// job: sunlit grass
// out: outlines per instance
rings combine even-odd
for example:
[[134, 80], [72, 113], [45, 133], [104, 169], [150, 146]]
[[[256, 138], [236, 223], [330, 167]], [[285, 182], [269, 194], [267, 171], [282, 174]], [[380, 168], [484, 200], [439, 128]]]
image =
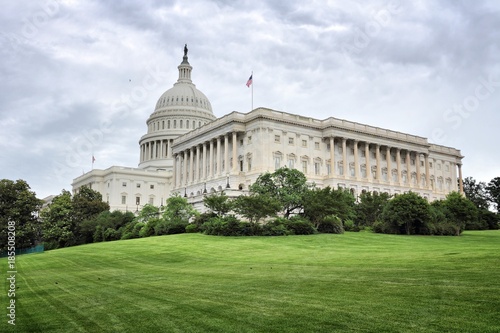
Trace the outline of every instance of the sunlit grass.
[[[466, 232], [460, 237], [395, 236], [363, 232], [332, 235], [234, 238], [187, 234], [94, 244], [17, 257], [16, 328], [10, 329], [5, 314], [0, 325], [0, 331], [33, 332], [500, 332], [500, 231], [480, 232]], [[7, 284], [1, 306], [5, 309]], [[6, 260], [1, 260], [2, 270], [6, 271]]]

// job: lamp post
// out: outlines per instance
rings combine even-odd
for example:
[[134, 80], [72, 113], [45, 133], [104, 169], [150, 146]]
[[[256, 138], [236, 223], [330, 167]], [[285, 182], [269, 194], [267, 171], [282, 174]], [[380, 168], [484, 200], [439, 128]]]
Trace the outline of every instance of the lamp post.
[[203, 194], [206, 194], [207, 192], [206, 187], [206, 183], [205, 181], [204, 186]]
[[229, 174], [227, 174], [227, 180], [226, 189], [230, 189], [229, 178]]

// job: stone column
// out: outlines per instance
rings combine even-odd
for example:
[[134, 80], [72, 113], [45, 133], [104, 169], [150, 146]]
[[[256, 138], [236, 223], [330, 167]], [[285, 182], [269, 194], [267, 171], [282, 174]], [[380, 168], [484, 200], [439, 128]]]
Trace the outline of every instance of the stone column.
[[358, 142], [357, 140], [353, 140], [354, 148], [354, 160], [355, 172], [355, 176], [356, 180], [359, 180], [359, 174], [360, 168], [359, 164], [358, 147]]
[[192, 182], [194, 181], [194, 147], [191, 147], [189, 152], [190, 156], [190, 169], [189, 176], [190, 174], [189, 181]]
[[380, 152], [380, 145], [378, 144], [376, 144], [376, 164], [377, 162], [376, 171], [376, 177], [378, 182], [381, 182], [381, 169]]
[[391, 149], [388, 145], [387, 148], [386, 152], [387, 176], [387, 182], [392, 183], [392, 178], [391, 161], [391, 155], [390, 153]]
[[238, 165], [237, 156], [237, 134], [238, 133], [234, 132], [232, 134], [232, 150], [233, 148], [232, 154], [233, 166], [232, 168], [234, 173], [238, 172], [237, 171], [237, 163]]
[[222, 173], [221, 162], [221, 139], [219, 135], [217, 138], [216, 144], [217, 142], [217, 151], [216, 164], [217, 168], [216, 170], [216, 174], [219, 175]]
[[400, 148], [396, 148], [396, 154], [397, 168], [398, 176], [397, 174], [397, 179], [398, 185], [401, 185], [401, 171], [402, 173], [401, 166], [401, 155], [400, 157], [401, 152]]
[[347, 175], [349, 171], [348, 169], [347, 156], [347, 143], [346, 145], [347, 140], [346, 138], [342, 138], [342, 144], [343, 162], [343, 177], [347, 179], [348, 176]]
[[167, 142], [167, 158], [171, 158], [172, 156], [172, 141], [170, 138]]
[[208, 172], [208, 177], [212, 177], [214, 175], [213, 170], [214, 172], [214, 144], [213, 140], [210, 140], [209, 146], [210, 144], [209, 153], [209, 158], [208, 163], [209, 167]]
[[430, 179], [430, 174], [429, 161], [428, 154], [425, 154], [424, 156], [425, 160], [425, 164], [426, 180], [426, 187], [430, 189], [431, 188]]
[[410, 186], [408, 187], [412, 187], [411, 178], [411, 171], [410, 156], [410, 152], [408, 149], [406, 152], [406, 162], [407, 180], [407, 184]]
[[417, 188], [421, 188], [421, 180], [420, 159], [420, 152], [416, 152], [416, 163], [417, 181]]
[[196, 168], [195, 175], [196, 175], [194, 179], [197, 181], [201, 180], [200, 179], [200, 163], [201, 159], [200, 154], [200, 147], [198, 144], [196, 147]]
[[335, 142], [334, 137], [330, 137], [330, 177], [334, 177], [335, 175], [335, 154], [334, 150], [335, 146]]
[[224, 139], [224, 173], [227, 174], [229, 173], [229, 135], [227, 134], [225, 134]]
[[464, 195], [463, 180], [462, 175], [462, 171], [461, 164], [457, 164], [459, 177], [459, 190], [460, 194]]
[[179, 183], [180, 171], [178, 165], [178, 154], [175, 154], [174, 157], [173, 165], [174, 169], [174, 188], [177, 188]]
[[202, 145], [203, 150], [202, 155], [203, 164], [202, 167], [202, 179], [204, 179], [204, 181], [207, 177], [207, 171], [206, 173], [207, 167], [207, 144], [205, 141]]
[[182, 171], [183, 175], [183, 184], [180, 185], [185, 186], [183, 185], [187, 184], [188, 179], [187, 174], [187, 160], [188, 162], [187, 155], [187, 150], [185, 150], [182, 155], [183, 169]]
[[365, 157], [366, 173], [366, 177], [368, 181], [370, 181], [372, 177], [371, 171], [370, 154], [369, 143], [367, 142], [365, 142]]

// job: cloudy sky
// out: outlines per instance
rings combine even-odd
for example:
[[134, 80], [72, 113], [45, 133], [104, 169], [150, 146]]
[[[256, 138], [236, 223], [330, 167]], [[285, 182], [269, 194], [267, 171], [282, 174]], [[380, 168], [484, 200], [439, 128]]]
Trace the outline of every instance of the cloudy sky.
[[486, 182], [500, 175], [500, 61], [500, 4], [497, 0], [483, 1], [450, 0], [380, 1], [257, 1], [202, 0], [186, 1], [104, 1], [62, 0], [34, 1], [3, 1], [0, 16], [0, 178], [25, 179], [40, 198], [71, 188], [72, 179], [92, 169], [91, 156], [95, 154], [94, 168], [106, 168], [113, 165], [137, 166], [139, 159], [138, 139], [147, 131], [145, 121], [152, 112], [159, 96], [177, 80], [184, 44], [188, 43], [193, 82], [210, 98], [215, 116], [222, 116], [232, 111], [249, 112], [251, 108], [251, 90], [244, 85], [253, 70], [254, 76], [254, 105], [323, 119], [331, 116], [426, 137], [432, 142], [460, 149], [464, 157], [464, 174]]

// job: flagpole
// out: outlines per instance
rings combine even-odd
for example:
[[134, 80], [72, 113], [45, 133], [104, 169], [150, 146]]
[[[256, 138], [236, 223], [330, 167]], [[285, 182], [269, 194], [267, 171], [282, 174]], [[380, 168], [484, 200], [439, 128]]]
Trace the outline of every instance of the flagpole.
[[251, 97], [251, 111], [253, 111], [253, 85], [254, 87], [253, 80], [253, 69], [252, 71], [252, 75], [251, 73], [252, 81], [252, 86], [251, 90], [252, 88]]

